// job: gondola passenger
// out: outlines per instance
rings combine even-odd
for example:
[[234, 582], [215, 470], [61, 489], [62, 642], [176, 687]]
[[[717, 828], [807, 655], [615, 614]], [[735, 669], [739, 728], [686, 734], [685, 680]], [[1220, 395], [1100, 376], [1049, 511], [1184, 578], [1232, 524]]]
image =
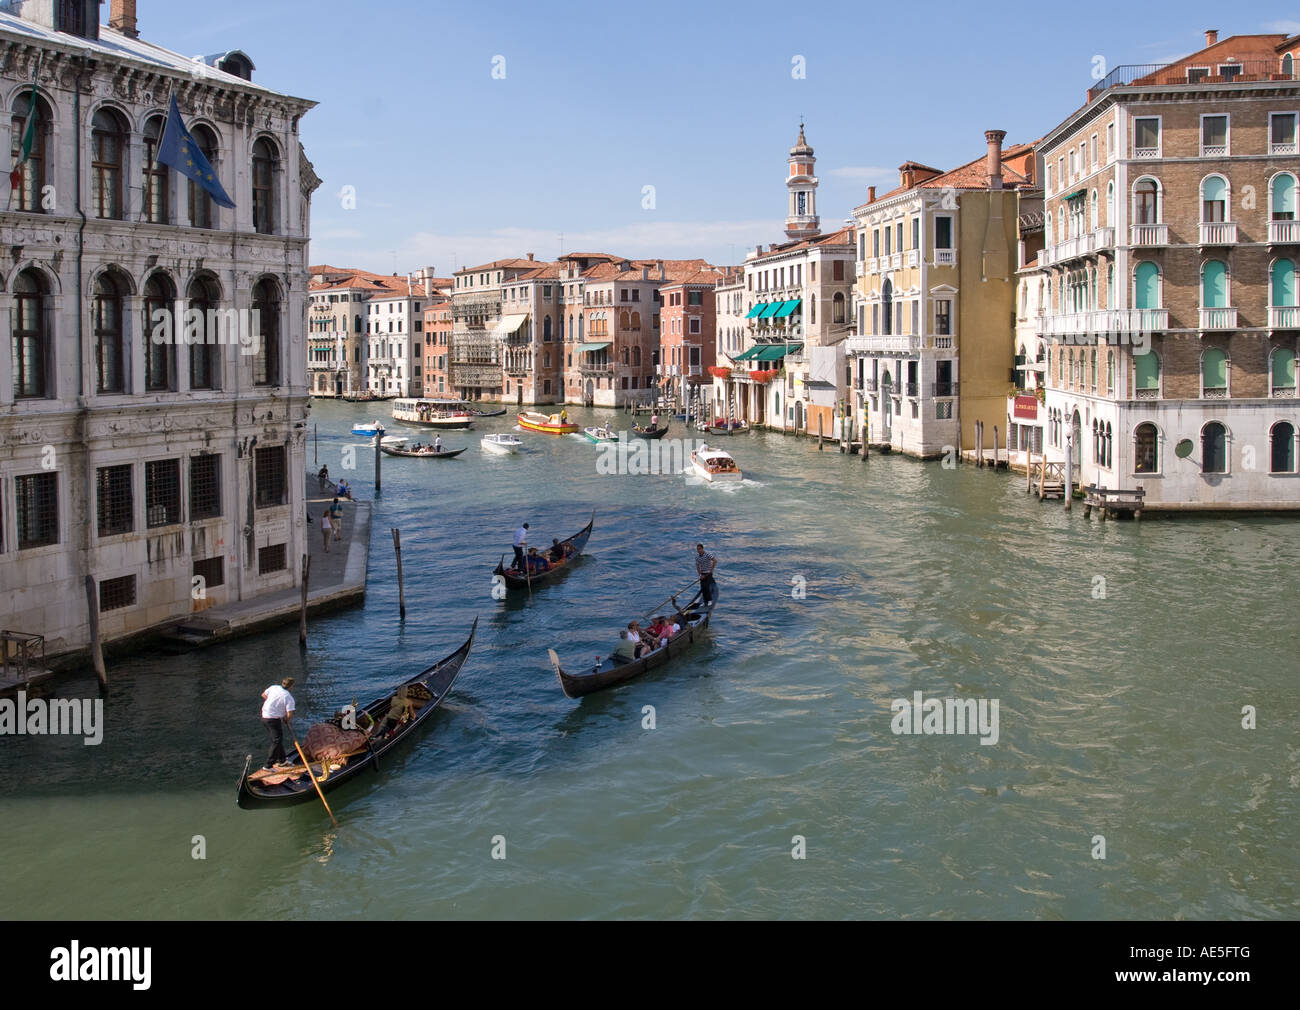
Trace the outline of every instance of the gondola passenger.
[[536, 547], [529, 549], [527, 560], [527, 571], [534, 574], [543, 572], [549, 569], [550, 565], [544, 557], [538, 554]]
[[552, 564], [562, 562], [566, 555], [564, 545], [561, 545], [557, 538], [553, 538], [553, 545], [551, 549], [549, 558]]

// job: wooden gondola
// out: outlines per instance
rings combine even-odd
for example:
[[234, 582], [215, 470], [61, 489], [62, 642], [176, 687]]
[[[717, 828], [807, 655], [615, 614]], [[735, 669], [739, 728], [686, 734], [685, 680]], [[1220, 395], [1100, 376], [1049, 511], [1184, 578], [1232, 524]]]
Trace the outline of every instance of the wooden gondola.
[[[566, 570], [580, 557], [594, 526], [594, 509], [591, 519], [587, 525], [575, 535], [561, 542], [561, 546], [569, 546], [573, 548], [561, 562], [551, 564], [547, 570], [533, 573], [530, 577], [512, 568], [506, 569], [503, 555], [493, 574], [502, 576], [508, 588], [517, 590], [526, 591], [545, 583]], [[539, 554], [545, 551], [549, 561], [549, 552], [553, 547], [539, 547]]]
[[662, 439], [669, 429], [670, 425], [666, 424], [659, 428], [643, 428], [638, 425], [634, 425], [632, 429], [632, 434], [636, 437], [648, 440], [655, 440]]
[[[382, 722], [399, 689], [405, 689], [415, 709], [410, 719], [381, 735], [372, 732], [362, 747], [344, 756], [340, 767], [333, 767], [339, 762], [331, 761], [329, 774], [323, 778], [320, 761], [312, 761], [310, 771], [323, 793], [356, 778], [367, 768], [379, 771], [381, 757], [415, 734], [444, 700], [468, 657], [476, 633], [477, 617], [467, 640], [453, 653], [357, 711], [356, 716], [359, 727], [369, 721]], [[289, 805], [318, 799], [313, 783], [296, 752], [290, 761], [274, 771], [250, 770], [254, 756], [249, 755], [238, 783], [237, 803], [242, 808]]]
[[574, 699], [627, 682], [654, 668], [664, 665], [694, 645], [701, 632], [708, 626], [717, 598], [717, 588], [715, 584], [711, 601], [704, 603], [698, 590], [690, 602], [678, 611], [670, 611], [671, 614], [681, 613], [687, 618], [684, 626], [667, 644], [635, 660], [629, 661], [613, 656], [607, 658], [591, 672], [580, 675], [572, 675], [565, 672], [554, 649], [548, 650], [550, 659], [564, 693]]
[[381, 444], [380, 449], [384, 454], [397, 457], [445, 459], [453, 458], [466, 451], [464, 447], [453, 450], [445, 450], [440, 452], [411, 450], [388, 445]]

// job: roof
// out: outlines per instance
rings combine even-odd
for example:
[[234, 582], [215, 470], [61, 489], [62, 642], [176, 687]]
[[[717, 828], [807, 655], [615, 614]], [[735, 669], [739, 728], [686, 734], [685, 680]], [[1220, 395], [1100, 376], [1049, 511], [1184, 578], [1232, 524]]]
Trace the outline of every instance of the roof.
[[1231, 36], [1181, 59], [1166, 65], [1151, 73], [1132, 82], [1137, 85], [1168, 84], [1186, 84], [1186, 68], [1207, 65], [1214, 66], [1221, 62], [1254, 63], [1260, 61], [1274, 62], [1287, 40], [1287, 35], [1279, 33], [1262, 35], [1239, 35]]
[[[854, 208], [855, 212], [903, 193], [925, 189], [956, 189], [979, 190], [988, 189], [987, 152], [956, 168], [943, 172], [915, 162], [904, 162], [899, 171], [911, 169], [939, 173], [906, 186], [900, 186]], [[1027, 169], [1042, 138], [1031, 142], [1002, 147], [1001, 160], [1003, 188], [1016, 189], [1034, 184]], [[1019, 164], [1020, 170], [1012, 166]]]
[[770, 246], [768, 251], [756, 257], [752, 262], [760, 262], [775, 256], [779, 256], [803, 249], [833, 245], [854, 245], [854, 228], [846, 227], [833, 232], [820, 233], [806, 238]]
[[496, 260], [479, 265], [465, 267], [455, 271], [456, 275], [508, 268], [542, 266], [544, 261], [537, 261], [529, 258], [511, 257]]

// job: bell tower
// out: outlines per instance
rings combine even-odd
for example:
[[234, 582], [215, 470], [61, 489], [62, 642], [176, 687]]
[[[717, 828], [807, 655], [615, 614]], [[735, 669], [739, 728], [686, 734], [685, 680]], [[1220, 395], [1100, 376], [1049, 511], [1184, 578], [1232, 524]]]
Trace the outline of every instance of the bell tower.
[[819, 233], [819, 218], [816, 211], [816, 193], [818, 180], [813, 173], [815, 162], [814, 152], [806, 141], [803, 122], [801, 121], [796, 145], [789, 150], [787, 185], [788, 195], [788, 213], [786, 221], [786, 235], [791, 240], [799, 240], [811, 237]]

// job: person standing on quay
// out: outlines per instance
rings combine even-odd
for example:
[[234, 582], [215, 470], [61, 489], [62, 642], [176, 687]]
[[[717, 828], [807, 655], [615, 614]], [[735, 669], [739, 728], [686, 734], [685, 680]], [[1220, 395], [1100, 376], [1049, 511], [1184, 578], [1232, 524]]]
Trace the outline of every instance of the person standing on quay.
[[322, 520], [321, 529], [323, 538], [324, 552], [329, 553], [329, 545], [333, 532], [331, 520], [331, 508], [326, 508], [321, 515]]
[[716, 559], [713, 555], [706, 553], [702, 543], [697, 543], [697, 556], [695, 560], [701, 588], [702, 598], [706, 604], [713, 601], [716, 588], [713, 576], [713, 572], [716, 566]]
[[341, 538], [341, 529], [344, 510], [342, 504], [336, 496], [330, 508], [330, 517], [333, 530], [333, 540], [338, 542]]
[[286, 677], [277, 685], [270, 686], [260, 695], [264, 700], [261, 716], [271, 742], [271, 747], [263, 769], [271, 770], [276, 765], [285, 763], [285, 752], [283, 739], [284, 723], [291, 721], [296, 705], [290, 690], [295, 682], [293, 677]]
[[515, 532], [513, 540], [514, 562], [514, 568], [524, 572], [525, 564], [525, 549], [527, 545], [527, 532], [530, 525], [525, 521]]

